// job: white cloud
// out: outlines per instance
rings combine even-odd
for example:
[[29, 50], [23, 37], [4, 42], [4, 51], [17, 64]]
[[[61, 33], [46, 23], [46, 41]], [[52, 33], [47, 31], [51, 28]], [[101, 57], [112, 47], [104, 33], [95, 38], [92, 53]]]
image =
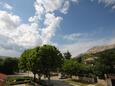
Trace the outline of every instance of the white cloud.
[[8, 3], [2, 2], [0, 2], [0, 8], [4, 9], [5, 10], [9, 10], [9, 11], [13, 10], [13, 6]]
[[30, 24], [32, 25], [26, 24], [22, 24], [21, 21], [20, 17], [16, 15], [11, 14], [5, 11], [0, 11], [0, 47], [4, 48], [5, 49], [10, 49], [14, 50], [21, 51], [26, 48], [32, 47], [37, 45], [41, 44], [41, 39], [38, 32], [39, 32], [37, 27], [34, 26], [36, 25]]
[[51, 38], [55, 35], [56, 29], [58, 26], [59, 28], [59, 25], [62, 19], [61, 17], [57, 17], [53, 15], [55, 14], [47, 13], [45, 16], [45, 20], [44, 23], [45, 27], [46, 28], [42, 29], [42, 33], [41, 36], [42, 34], [43, 44], [48, 43], [50, 43]]
[[112, 7], [113, 11], [115, 9], [115, 5], [113, 5]]
[[[101, 3], [105, 4], [105, 8], [106, 7], [110, 6], [114, 11], [115, 7], [115, 0], [97, 0], [99, 4], [100, 3]], [[97, 1], [95, 0], [89, 0], [92, 2]]]
[[97, 40], [93, 41], [89, 40], [89, 41], [78, 42], [76, 43], [66, 44], [59, 46], [59, 47], [62, 52], [66, 52], [68, 49], [70, 51], [73, 57], [78, 55], [82, 53], [84, 53], [89, 49], [95, 46], [102, 45], [106, 44], [104, 45], [108, 44], [108, 41], [104, 39], [100, 39], [102, 40]]
[[59, 28], [60, 23], [63, 18], [61, 16], [57, 16], [55, 15], [55, 11], [58, 11], [62, 13], [66, 14], [69, 8], [70, 1], [71, 2], [76, 2], [79, 0], [36, 0], [35, 5], [35, 9], [36, 11], [35, 16], [29, 18], [29, 21], [32, 23], [40, 23], [38, 22], [42, 21], [42, 25], [43, 25], [40, 31], [41, 31], [41, 35], [43, 44], [46, 43], [51, 43], [51, 40], [54, 35], [55, 37], [55, 33], [57, 29], [58, 26]]
[[115, 4], [115, 0], [98, 0], [100, 4], [101, 3], [105, 3], [107, 7], [109, 5], [114, 5]]
[[96, 0], [90, 0], [92, 2]]
[[10, 4], [6, 3], [3, 4], [5, 5], [3, 5], [5, 9], [10, 10], [14, 9], [13, 8]]
[[80, 0], [70, 0], [73, 2], [79, 3]]
[[[18, 53], [18, 55], [26, 48], [34, 47], [35, 46], [44, 44], [48, 43], [52, 43], [51, 40], [54, 35], [55, 37], [55, 33], [61, 22], [63, 18], [60, 16], [56, 16], [55, 11], [59, 11], [61, 14], [62, 12], [59, 10], [63, 9], [64, 10], [63, 13], [64, 13], [68, 11], [69, 7], [65, 5], [68, 3], [68, 5], [71, 1], [74, 2], [78, 0], [36, 0], [34, 5], [35, 9], [35, 15], [31, 17], [28, 19], [28, 23], [23, 23], [21, 18], [20, 17], [20, 16], [14, 14], [6, 11], [0, 11], [0, 51], [4, 52], [5, 50], [7, 54], [11, 55], [11, 53], [14, 54]], [[8, 10], [12, 10], [13, 8], [13, 7], [6, 3], [4, 4], [4, 8]], [[64, 4], [64, 8], [63, 6]], [[42, 28], [41, 26], [42, 24]]]
[[114, 37], [110, 39], [108, 44], [115, 44], [115, 37]]
[[65, 1], [65, 2], [62, 9], [60, 11], [65, 14], [69, 13], [68, 12], [68, 9], [70, 5], [69, 1]]
[[64, 39], [72, 41], [75, 41], [79, 39], [77, 38], [79, 38], [83, 35], [79, 33], [71, 33], [73, 34], [66, 35], [65, 34]]

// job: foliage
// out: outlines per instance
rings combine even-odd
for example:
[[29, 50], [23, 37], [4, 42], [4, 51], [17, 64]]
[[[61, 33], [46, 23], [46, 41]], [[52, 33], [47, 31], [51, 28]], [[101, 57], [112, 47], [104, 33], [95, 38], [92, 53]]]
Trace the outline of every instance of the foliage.
[[40, 57], [39, 61], [40, 69], [44, 75], [48, 76], [50, 79], [50, 73], [54, 71], [57, 71], [61, 66], [63, 62], [63, 58], [61, 53], [60, 52], [55, 46], [48, 45], [44, 45], [40, 47], [39, 52], [39, 57]]
[[68, 51], [64, 53], [64, 58], [67, 59], [71, 59], [71, 55], [72, 56], [70, 52]]
[[6, 58], [4, 59], [0, 59], [0, 72], [2, 72], [8, 74], [13, 74], [14, 72], [18, 72], [19, 68], [18, 69], [18, 64], [19, 60], [16, 58]]
[[42, 74], [43, 74], [50, 78], [50, 73], [54, 71], [57, 71], [61, 66], [63, 62], [63, 58], [61, 53], [60, 52], [55, 46], [47, 45], [42, 45], [44, 46], [34, 48], [32, 49], [28, 49], [23, 52], [20, 58], [20, 65], [23, 70], [28, 71], [32, 71], [35, 77], [36, 73], [37, 75], [38, 73], [39, 79]]
[[96, 54], [96, 55], [98, 58], [96, 60], [95, 66], [95, 70], [97, 75], [111, 74], [114, 74], [115, 72], [115, 49], [109, 49], [111, 50], [107, 50]]
[[68, 75], [73, 76], [71, 75], [76, 75], [76, 74], [78, 70], [77, 68], [78, 68], [77, 62], [74, 60], [65, 60], [63, 65], [62, 68], [62, 72], [63, 72]]
[[89, 53], [84, 53], [86, 54], [81, 54], [75, 58], [74, 59], [78, 61], [76, 62], [83, 63], [84, 63], [85, 60], [89, 58], [93, 58], [94, 56], [93, 55]]
[[38, 60], [39, 58], [38, 53], [39, 55], [38, 50], [39, 52], [39, 47], [35, 47], [37, 48], [29, 49], [25, 50], [22, 54], [20, 58], [20, 63], [19, 64], [21, 69], [25, 71], [31, 71], [34, 75], [34, 80], [36, 78], [36, 74], [38, 74], [38, 72], [39, 68], [37, 64], [38, 64]]

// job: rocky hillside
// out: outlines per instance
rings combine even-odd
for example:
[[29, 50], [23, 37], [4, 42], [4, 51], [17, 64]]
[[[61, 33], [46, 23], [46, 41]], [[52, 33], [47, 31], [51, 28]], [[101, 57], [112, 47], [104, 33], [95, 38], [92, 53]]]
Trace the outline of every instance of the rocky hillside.
[[104, 51], [106, 50], [115, 48], [115, 44], [110, 45], [98, 46], [92, 48], [87, 51], [87, 53], [92, 53], [92, 54]]

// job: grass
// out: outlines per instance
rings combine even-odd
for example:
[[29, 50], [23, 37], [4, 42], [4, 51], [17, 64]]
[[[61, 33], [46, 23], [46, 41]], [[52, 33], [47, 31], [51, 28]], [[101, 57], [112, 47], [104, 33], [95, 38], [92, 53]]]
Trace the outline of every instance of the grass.
[[[12, 77], [8, 77], [6, 81], [6, 85], [4, 86], [9, 86], [21, 84], [26, 84], [26, 86], [48, 86], [46, 82], [43, 80], [42, 80], [39, 82], [37, 82], [37, 78], [35, 83], [34, 83], [34, 79], [32, 77], [22, 76], [14, 76]], [[36, 84], [40, 84], [39, 85], [35, 85], [36, 82]], [[51, 86], [53, 86], [52, 84]]]
[[8, 77], [6, 81], [6, 86], [14, 85], [17, 84], [21, 84], [30, 82], [32, 79], [31, 77], [27, 77], [17, 76], [15, 77]]

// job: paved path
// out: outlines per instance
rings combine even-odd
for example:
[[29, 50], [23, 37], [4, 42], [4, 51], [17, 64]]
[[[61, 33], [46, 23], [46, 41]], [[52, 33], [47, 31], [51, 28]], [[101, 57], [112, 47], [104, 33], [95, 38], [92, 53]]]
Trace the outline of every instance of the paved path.
[[[62, 80], [60, 80], [56, 75], [55, 77], [51, 77], [51, 84], [52, 82], [54, 86], [74, 86], [70, 84], [65, 82]], [[19, 73], [21, 74], [13, 75], [9, 75], [9, 77], [18, 76], [28, 76], [28, 73]], [[33, 77], [33, 74], [31, 73], [29, 73], [29, 76]], [[44, 80], [48, 80], [46, 79], [45, 79], [42, 77]], [[19, 85], [22, 86], [26, 86], [24, 85]], [[17, 84], [16, 86], [18, 86]]]
[[74, 86], [72, 85], [67, 83], [60, 80], [51, 80], [51, 82], [53, 85], [54, 86]]

